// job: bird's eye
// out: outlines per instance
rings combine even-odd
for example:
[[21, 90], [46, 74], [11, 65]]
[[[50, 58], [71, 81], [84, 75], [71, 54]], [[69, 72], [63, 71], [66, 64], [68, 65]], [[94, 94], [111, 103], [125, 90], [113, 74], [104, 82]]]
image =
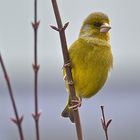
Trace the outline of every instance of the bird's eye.
[[102, 24], [98, 22], [94, 22], [93, 25], [96, 27], [100, 27]]

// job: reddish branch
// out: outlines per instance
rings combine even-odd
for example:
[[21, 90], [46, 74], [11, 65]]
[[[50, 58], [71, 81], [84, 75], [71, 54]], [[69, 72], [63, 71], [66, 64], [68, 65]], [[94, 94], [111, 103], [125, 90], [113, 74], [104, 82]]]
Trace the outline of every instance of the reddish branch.
[[108, 140], [108, 128], [112, 120], [111, 118], [110, 120], [106, 122], [104, 111], [104, 106], [101, 106], [102, 116], [101, 120], [103, 129], [105, 133], [106, 140]]
[[13, 122], [17, 125], [20, 137], [20, 140], [24, 140], [23, 132], [22, 128], [23, 114], [20, 118], [18, 112], [16, 105], [16, 104], [13, 93], [11, 85], [10, 78], [9, 77], [6, 69], [2, 58], [1, 53], [0, 54], [0, 63], [4, 74], [8, 89], [10, 98], [12, 103], [13, 109], [14, 110], [15, 118], [11, 118], [12, 122]]
[[[63, 26], [60, 15], [58, 7], [56, 0], [51, 0], [52, 2], [54, 12], [56, 20], [58, 27], [52, 26], [51, 27], [55, 30], [59, 32], [61, 43], [62, 50], [64, 62], [64, 65], [66, 69], [67, 81], [68, 79], [70, 93], [71, 97], [72, 100], [76, 100], [77, 99], [76, 96], [75, 91], [74, 84], [71, 71], [71, 66], [69, 65], [70, 63], [69, 54], [68, 52], [66, 39], [65, 32], [66, 27], [67, 29], [68, 23], [67, 23]], [[75, 123], [76, 129], [78, 140], [83, 140], [82, 131], [82, 129], [80, 119], [79, 112], [80, 111], [76, 110], [74, 111], [73, 111]]]
[[35, 123], [36, 135], [36, 140], [40, 140], [39, 127], [39, 119], [41, 114], [38, 110], [38, 75], [39, 67], [37, 59], [38, 58], [37, 55], [37, 39], [38, 39], [37, 37], [38, 29], [40, 21], [37, 20], [37, 0], [35, 0], [34, 3], [34, 23], [33, 21], [32, 25], [34, 32], [34, 62], [33, 66], [34, 74], [34, 97], [35, 107], [35, 111], [32, 115], [34, 119]]

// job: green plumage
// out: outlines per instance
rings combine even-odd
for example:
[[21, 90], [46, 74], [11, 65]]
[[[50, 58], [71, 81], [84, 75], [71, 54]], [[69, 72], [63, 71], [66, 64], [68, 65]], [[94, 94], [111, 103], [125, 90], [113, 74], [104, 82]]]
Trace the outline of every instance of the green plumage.
[[[104, 22], [109, 24], [109, 20], [107, 16], [105, 14], [101, 13], [97, 12], [99, 13], [94, 13], [88, 16], [84, 22], [80, 31], [80, 33], [79, 37], [71, 46], [69, 50], [70, 59], [72, 64], [72, 74], [74, 82], [74, 84], [76, 92], [76, 96], [82, 98], [89, 98], [96, 94], [103, 86], [107, 80], [108, 74], [113, 64], [113, 59], [111, 49], [111, 47], [109, 43], [109, 34], [108, 32], [102, 33], [100, 32], [100, 28], [94, 26], [94, 22], [98, 22], [97, 26], [100, 22], [101, 26]], [[72, 110], [69, 109], [70, 103], [70, 96], [69, 98], [66, 107], [62, 113], [63, 118], [64, 117], [70, 117], [71, 121], [74, 122], [73, 113], [72, 115]], [[65, 68], [64, 70], [64, 75], [66, 78]], [[68, 90], [68, 85], [66, 80], [66, 86]]]

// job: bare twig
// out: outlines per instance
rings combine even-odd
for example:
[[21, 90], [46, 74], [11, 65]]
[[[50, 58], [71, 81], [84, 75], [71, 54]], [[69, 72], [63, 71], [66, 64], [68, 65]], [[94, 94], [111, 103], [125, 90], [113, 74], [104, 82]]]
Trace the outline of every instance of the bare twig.
[[0, 61], [2, 69], [4, 74], [8, 89], [9, 93], [13, 108], [15, 116], [15, 118], [11, 118], [12, 122], [13, 122], [17, 125], [20, 137], [20, 140], [24, 140], [23, 132], [22, 128], [23, 114], [20, 118], [18, 112], [16, 105], [16, 104], [13, 93], [11, 85], [10, 78], [9, 77], [6, 69], [2, 58], [1, 53], [0, 54]]
[[[65, 32], [66, 27], [67, 29], [68, 23], [67, 23], [63, 26], [60, 15], [58, 7], [56, 0], [51, 0], [52, 2], [54, 12], [56, 19], [56, 20], [58, 27], [52, 26], [51, 27], [55, 30], [59, 32], [61, 42], [62, 50], [63, 55], [64, 63], [66, 70], [67, 79], [69, 84], [69, 88], [71, 97], [72, 100], [76, 100], [77, 99], [76, 96], [75, 91], [74, 84], [71, 71], [71, 66], [66, 64], [70, 64], [69, 54], [68, 52], [66, 39]], [[76, 129], [78, 140], [83, 140], [82, 129], [80, 119], [79, 112], [80, 111], [76, 110], [74, 112], [73, 110], [75, 124], [76, 128]]]
[[40, 66], [38, 65], [37, 56], [37, 38], [38, 40], [37, 36], [38, 38], [37, 34], [38, 36], [37, 32], [38, 34], [38, 29], [40, 21], [37, 20], [37, 0], [34, 0], [34, 23], [33, 21], [32, 26], [34, 30], [34, 62], [33, 66], [34, 74], [34, 97], [35, 107], [35, 111], [32, 115], [34, 119], [35, 123], [36, 133], [36, 140], [40, 140], [39, 127], [39, 119], [41, 114], [38, 110], [38, 73]]
[[106, 140], [108, 140], [108, 128], [109, 126], [112, 121], [112, 119], [110, 119], [110, 120], [106, 122], [104, 111], [104, 106], [101, 106], [102, 116], [101, 121], [103, 129], [105, 133]]

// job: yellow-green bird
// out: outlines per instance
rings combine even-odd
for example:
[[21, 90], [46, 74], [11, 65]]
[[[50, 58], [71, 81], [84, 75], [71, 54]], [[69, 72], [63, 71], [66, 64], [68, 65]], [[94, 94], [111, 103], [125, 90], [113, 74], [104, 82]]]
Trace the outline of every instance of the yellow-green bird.
[[[80, 32], [78, 39], [70, 46], [69, 50], [69, 54], [71, 62], [72, 68], [72, 74], [77, 98], [79, 99], [79, 103], [78, 101], [72, 101], [77, 103], [77, 106], [72, 106], [71, 107], [71, 103], [70, 94], [69, 96], [67, 104], [65, 108], [62, 113], [63, 118], [64, 117], [69, 117], [72, 122], [74, 122], [73, 112], [72, 109], [76, 109], [76, 107], [81, 105], [80, 104], [80, 99], [85, 98], [89, 98], [96, 94], [103, 86], [105, 83], [108, 77], [109, 72], [113, 65], [113, 58], [110, 44], [109, 43], [110, 38], [109, 36], [109, 32], [108, 32], [111, 28], [109, 19], [107, 15], [101, 12], [94, 12], [96, 13], [91, 13], [84, 21], [82, 26]], [[67, 89], [68, 89], [68, 84], [66, 76], [65, 67], [64, 70], [64, 76]]]

